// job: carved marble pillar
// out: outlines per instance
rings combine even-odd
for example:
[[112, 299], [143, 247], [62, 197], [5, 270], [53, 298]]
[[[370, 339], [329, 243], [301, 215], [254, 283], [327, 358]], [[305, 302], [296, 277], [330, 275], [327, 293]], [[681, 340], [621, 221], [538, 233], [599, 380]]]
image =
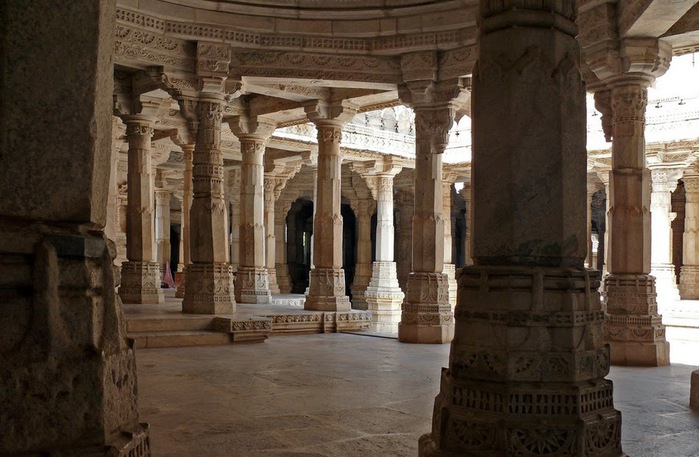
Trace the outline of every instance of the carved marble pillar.
[[308, 310], [345, 311], [351, 309], [351, 303], [345, 292], [345, 277], [342, 265], [342, 251], [343, 219], [341, 215], [341, 160], [340, 145], [342, 137], [342, 127], [357, 113], [357, 107], [347, 102], [337, 103], [318, 101], [305, 107], [308, 117], [315, 124], [318, 131], [318, 149], [316, 189], [317, 195], [314, 204], [313, 255], [313, 267], [310, 273], [310, 284], [304, 307]]
[[289, 272], [287, 258], [287, 241], [286, 218], [293, 202], [287, 199], [277, 199], [274, 216], [275, 222], [275, 238], [276, 246], [275, 267], [278, 285], [281, 294], [290, 294], [292, 289], [292, 284]]
[[407, 192], [399, 192], [396, 197], [396, 203], [398, 208], [397, 235], [395, 255], [399, 285], [402, 290], [407, 290], [407, 283], [408, 277], [412, 268], [412, 221], [414, 213], [414, 195]]
[[443, 172], [443, 206], [444, 228], [444, 268], [443, 272], [447, 274], [449, 286], [449, 302], [453, 311], [456, 305], [457, 295], [456, 269], [452, 259], [453, 251], [452, 224], [452, 187], [457, 175], [452, 172]]
[[123, 184], [118, 187], [117, 206], [118, 204], [116, 241], [115, 239], [117, 257], [116, 255], [115, 263], [120, 266], [127, 261], [127, 244], [126, 239], [128, 207], [127, 184]]
[[372, 264], [371, 219], [377, 205], [373, 199], [358, 200], [354, 206], [353, 204], [357, 219], [357, 230], [358, 234], [357, 243], [357, 255], [354, 279], [352, 286], [352, 307], [355, 309], [367, 310], [368, 306], [365, 293], [372, 277]]
[[383, 168], [376, 174], [377, 219], [376, 240], [376, 259], [373, 263], [371, 279], [365, 293], [368, 308], [371, 312], [371, 329], [378, 332], [391, 333], [397, 333], [401, 315], [401, 305], [405, 296], [398, 283], [396, 264], [394, 260], [394, 244], [395, 238], [393, 180], [401, 168], [387, 159], [383, 163]]
[[605, 222], [604, 245], [603, 256], [604, 254], [604, 259], [602, 275], [603, 282], [608, 273], [610, 246], [610, 232], [609, 227], [610, 189], [610, 171], [605, 171], [603, 172], [598, 172], [597, 174], [605, 190], [605, 193], [607, 197], [606, 202]]
[[223, 94], [202, 91], [196, 105], [198, 124], [193, 160], [193, 198], [190, 210], [190, 246], [191, 264], [186, 267], [185, 274], [187, 279], [184, 298], [182, 303], [183, 313], [224, 314], [234, 312], [235, 308], [233, 277], [228, 254], [228, 215], [223, 193], [223, 158], [220, 146]]
[[[464, 199], [466, 210], [466, 225], [464, 239], [465, 246], [464, 248], [465, 266], [469, 266], [473, 265], [472, 252], [472, 224], [473, 226], [472, 217], [472, 188], [470, 182], [466, 182], [460, 192]], [[458, 289], [458, 283], [457, 285], [457, 291]]]
[[681, 175], [681, 170], [651, 169], [652, 188], [651, 193], [651, 273], [656, 279], [657, 301], [659, 306], [670, 305], [679, 300], [680, 296], [675, 274], [675, 268], [672, 262], [672, 234], [671, 223], [675, 216], [672, 210], [672, 193], [677, 186], [678, 180]]
[[231, 213], [231, 233], [230, 237], [231, 265], [233, 271], [237, 272], [240, 261], [240, 225], [241, 221], [240, 216], [241, 191], [240, 187], [241, 179], [240, 168], [235, 168], [229, 169], [229, 181]]
[[473, 266], [464, 267], [460, 273], [455, 335], [451, 348], [449, 368], [442, 371], [441, 390], [435, 401], [432, 433], [420, 438], [419, 456], [621, 456], [621, 414], [613, 408], [612, 383], [604, 378], [609, 369], [609, 354], [602, 338], [604, 316], [597, 291], [599, 275], [584, 268], [586, 241], [585, 219], [586, 155], [585, 87], [581, 78], [574, 2], [480, 2], [479, 59], [474, 69], [472, 98], [473, 130]]
[[229, 125], [240, 141], [242, 158], [241, 167], [240, 202], [240, 261], [236, 275], [236, 299], [243, 303], [271, 303], [271, 296], [269, 275], [265, 263], [265, 218], [264, 161], [265, 143], [276, 127], [255, 117], [237, 116]]
[[587, 236], [587, 256], [585, 262], [586, 267], [590, 269], [595, 269], [593, 262], [592, 228], [592, 200], [595, 193], [599, 188], [600, 184], [594, 180], [590, 180], [588, 176], [587, 187]]
[[689, 299], [694, 300], [699, 299], [699, 174], [694, 173], [683, 176], [686, 203], [685, 204], [685, 225], [683, 239], [683, 264], [680, 271], [680, 278], [679, 291], [682, 299]]
[[645, 145], [644, 134], [648, 79], [639, 78], [619, 80], [611, 89], [612, 129], [612, 170], [610, 174], [609, 217], [608, 229], [610, 236], [608, 267], [609, 273], [604, 283], [609, 318], [605, 327], [606, 337], [611, 347], [611, 364], [651, 366], [667, 365], [669, 361], [669, 345], [665, 339], [665, 328], [657, 311], [655, 278], [649, 274], [651, 269], [651, 238], [650, 201], [651, 180], [650, 172], [645, 164]]
[[445, 218], [443, 213], [442, 154], [448, 142], [448, 132], [454, 120], [454, 108], [449, 104], [415, 106], [416, 146], [415, 194], [412, 242], [413, 249], [412, 270], [408, 277], [406, 298], [402, 306], [402, 314], [399, 326], [399, 338], [400, 342], [425, 343], [446, 343], [451, 341], [454, 333], [453, 314], [449, 299], [449, 284], [448, 277], [444, 272], [444, 232]]
[[280, 179], [272, 176], [264, 175], [264, 222], [265, 244], [265, 268], [267, 269], [269, 280], [269, 287], [270, 293], [276, 295], [280, 294], [280, 290], [277, 279], [276, 268], [276, 243], [275, 220], [275, 203], [277, 190], [281, 184]]
[[186, 272], [187, 266], [191, 264], [190, 230], [190, 209], [192, 204], [193, 192], [192, 164], [194, 150], [195, 148], [194, 144], [187, 144], [182, 146], [184, 165], [182, 211], [181, 247], [182, 245], [181, 256], [181, 262], [184, 266], [181, 271], [181, 282], [177, 289], [175, 294], [177, 298], [183, 298], [185, 294], [186, 284]]
[[164, 276], [166, 265], [170, 260], [171, 255], [170, 234], [170, 200], [171, 192], [165, 189], [157, 188], [155, 191], [155, 220], [156, 260], [160, 266], [161, 276], [161, 281]]
[[126, 228], [127, 250], [127, 261], [122, 264], [122, 280], [119, 293], [124, 303], [156, 304], [165, 301], [160, 287], [161, 277], [159, 264], [155, 261], [154, 252], [153, 184], [151, 177], [151, 141], [153, 134], [153, 119], [139, 115], [131, 115], [124, 118], [127, 128], [126, 134], [129, 145], [127, 186], [128, 202]]

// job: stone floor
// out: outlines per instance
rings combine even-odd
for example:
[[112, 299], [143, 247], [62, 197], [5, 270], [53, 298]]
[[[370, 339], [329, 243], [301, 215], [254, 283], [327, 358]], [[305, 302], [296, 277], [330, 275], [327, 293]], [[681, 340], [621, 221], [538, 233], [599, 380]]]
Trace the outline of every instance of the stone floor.
[[[348, 334], [277, 336], [261, 344], [162, 349], [142, 349], [137, 352], [139, 375], [141, 421], [150, 422], [153, 455], [178, 457], [259, 456], [417, 456], [417, 438], [429, 430], [434, 396], [438, 393], [440, 368], [448, 363], [449, 345], [412, 345], [399, 343], [394, 339]], [[690, 373], [696, 366], [675, 364], [669, 368], [613, 368], [610, 377], [615, 383], [616, 406], [623, 414], [623, 448], [630, 457], [699, 457], [699, 415], [688, 410]], [[678, 345], [672, 345], [673, 359], [677, 348], [682, 348], [682, 357], [699, 366], [699, 333]]]

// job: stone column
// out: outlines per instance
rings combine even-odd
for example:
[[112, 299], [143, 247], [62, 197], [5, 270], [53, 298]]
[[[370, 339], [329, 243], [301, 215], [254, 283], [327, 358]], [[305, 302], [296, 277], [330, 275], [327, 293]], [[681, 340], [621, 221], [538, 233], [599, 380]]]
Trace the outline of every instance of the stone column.
[[441, 390], [435, 401], [432, 433], [419, 439], [420, 456], [621, 456], [621, 414], [613, 408], [612, 383], [604, 378], [609, 369], [609, 354], [601, 335], [604, 318], [598, 293], [599, 275], [584, 268], [585, 250], [586, 139], [585, 86], [581, 80], [575, 2], [480, 2], [478, 57], [473, 76], [473, 256], [475, 264], [460, 270], [455, 336], [451, 348], [449, 368], [442, 371]]
[[127, 261], [126, 227], [127, 223], [128, 207], [127, 184], [123, 184], [118, 187], [117, 205], [118, 205], [116, 241], [115, 239], [117, 256], [115, 262], [120, 268], [123, 263]]
[[603, 254], [604, 258], [602, 275], [603, 281], [609, 273], [608, 265], [609, 267], [610, 239], [609, 221], [610, 197], [610, 188], [609, 184], [610, 180], [610, 171], [597, 172], [597, 174], [605, 190], [606, 200], [605, 225], [604, 242]]
[[587, 236], [587, 255], [585, 263], [587, 268], [594, 269], [593, 260], [592, 231], [592, 200], [595, 193], [599, 188], [599, 184], [588, 176], [587, 187]]
[[412, 270], [408, 277], [406, 298], [402, 306], [402, 314], [399, 326], [399, 338], [400, 342], [425, 343], [446, 343], [451, 341], [454, 332], [453, 315], [449, 299], [449, 284], [448, 277], [444, 272], [444, 232], [445, 218], [443, 211], [442, 154], [448, 142], [448, 132], [453, 122], [455, 109], [449, 104], [439, 104], [432, 106], [426, 105], [415, 106], [416, 147], [415, 192], [412, 240], [413, 251]]
[[414, 213], [414, 196], [407, 192], [399, 192], [396, 197], [398, 209], [397, 234], [397, 240], [395, 252], [395, 256], [397, 267], [397, 272], [399, 284], [402, 290], [407, 290], [407, 280], [412, 267], [412, 221]]
[[605, 279], [604, 287], [607, 299], [607, 311], [609, 319], [605, 327], [607, 341], [611, 344], [611, 364], [626, 365], [659, 366], [669, 364], [669, 346], [665, 338], [665, 330], [657, 311], [655, 278], [649, 274], [651, 269], [650, 171], [645, 167], [645, 146], [644, 133], [648, 78], [627, 78], [618, 81], [611, 89], [612, 129], [612, 170], [610, 174], [609, 215], [609, 227], [610, 239], [608, 264], [609, 274]]
[[699, 174], [694, 173], [683, 176], [683, 180], [684, 184], [686, 201], [685, 206], [685, 226], [683, 238], [683, 264], [680, 270], [680, 278], [679, 291], [682, 299], [688, 300], [694, 300], [699, 299]]
[[181, 242], [182, 249], [181, 256], [181, 261], [184, 266], [181, 272], [181, 283], [176, 292], [176, 298], [183, 298], [185, 294], [186, 285], [186, 272], [187, 266], [191, 264], [190, 231], [190, 209], [192, 204], [193, 192], [192, 188], [193, 184], [192, 166], [193, 155], [195, 147], [193, 144], [182, 145], [184, 165], [185, 165], [184, 174], [182, 208], [182, 219]]
[[365, 294], [372, 321], [370, 328], [374, 331], [388, 333], [397, 333], [401, 315], [401, 305], [405, 296], [398, 283], [396, 263], [394, 261], [394, 242], [395, 238], [394, 213], [393, 177], [401, 170], [401, 166], [386, 158], [376, 176], [377, 223], [376, 236], [376, 253], [372, 268], [372, 275]]
[[229, 172], [228, 178], [233, 182], [229, 182], [231, 213], [231, 248], [231, 264], [233, 271], [237, 272], [240, 261], [240, 208], [241, 199], [240, 190], [240, 180], [241, 182], [240, 168], [232, 168]]
[[466, 225], [464, 239], [465, 246], [464, 250], [465, 258], [465, 266], [469, 266], [473, 265], [472, 252], [472, 224], [473, 226], [472, 217], [472, 190], [470, 182], [465, 182], [464, 186], [461, 190], [461, 194], [464, 199], [466, 208]]
[[372, 264], [371, 219], [377, 205], [373, 199], [364, 199], [355, 201], [354, 208], [357, 219], [357, 229], [358, 233], [357, 244], [357, 254], [355, 274], [352, 286], [352, 307], [355, 309], [367, 310], [368, 306], [365, 294], [368, 285], [372, 276]]
[[318, 158], [316, 186], [317, 194], [314, 204], [313, 255], [313, 267], [310, 273], [309, 291], [304, 305], [306, 310], [345, 311], [351, 308], [350, 300], [345, 293], [345, 277], [342, 265], [342, 247], [343, 219], [341, 215], [341, 160], [340, 145], [342, 137], [342, 127], [357, 113], [357, 107], [347, 102], [337, 103], [317, 101], [304, 107], [308, 116], [318, 129]]
[[127, 127], [126, 133], [129, 145], [128, 158], [127, 193], [128, 197], [126, 226], [127, 250], [127, 262], [123, 262], [121, 271], [122, 281], [119, 293], [124, 303], [156, 304], [165, 301], [160, 287], [161, 277], [159, 264], [155, 260], [154, 252], [153, 183], [151, 177], [151, 141], [153, 134], [153, 118], [138, 115], [124, 116]]
[[156, 260], [160, 266], [161, 274], [161, 281], [165, 273], [166, 265], [170, 260], [171, 255], [170, 234], [170, 191], [165, 189], [155, 189], [155, 220], [156, 254]]
[[228, 254], [228, 216], [223, 194], [223, 156], [220, 148], [222, 112], [224, 100], [222, 93], [202, 92], [196, 106], [198, 125], [193, 160], [193, 198], [190, 210], [190, 246], [191, 264], [186, 267], [185, 274], [187, 279], [184, 298], [182, 303], [183, 313], [222, 314], [235, 312], [233, 277]]
[[238, 116], [228, 123], [240, 141], [242, 158], [241, 166], [240, 203], [240, 261], [236, 275], [236, 299], [243, 303], [271, 303], [271, 296], [269, 276], [265, 263], [265, 238], [264, 159], [265, 143], [275, 129], [274, 125], [253, 117]]
[[275, 203], [277, 190], [281, 185], [280, 178], [264, 175], [264, 222], [265, 244], [265, 267], [267, 270], [269, 278], [269, 287], [270, 293], [276, 295], [280, 294], [276, 271], [276, 243], [275, 220]]
[[[128, 339], [121, 305], [115, 291], [119, 279], [113, 264], [115, 245], [104, 236], [107, 206], [114, 66], [115, 0], [68, 2], [57, 7], [42, 1], [1, 2], [0, 9], [0, 40], [2, 47], [0, 114], [1, 155], [0, 188], [0, 284], [1, 296], [0, 329], [0, 456], [123, 456], [137, 452], [144, 456], [151, 455], [148, 429], [139, 424], [137, 374], [132, 340]], [[45, 79], [59, 70], [60, 77]]]
[[457, 293], [456, 268], [453, 262], [452, 215], [452, 187], [457, 175], [452, 172], [443, 172], [443, 206], [444, 228], [444, 268], [443, 272], [447, 274], [449, 287], [449, 302], [453, 311], [456, 305]]
[[678, 180], [681, 175], [681, 170], [651, 169], [652, 188], [651, 195], [651, 273], [656, 279], [657, 300], [660, 306], [670, 305], [681, 299], [677, 285], [674, 265], [672, 261], [672, 232], [671, 223], [675, 216], [672, 210], [672, 193], [677, 186]]
[[276, 247], [275, 266], [277, 281], [281, 294], [287, 294], [291, 293], [292, 287], [291, 279], [289, 273], [287, 259], [287, 241], [286, 218], [293, 202], [285, 199], [278, 199], [276, 203], [275, 212], [275, 237]]

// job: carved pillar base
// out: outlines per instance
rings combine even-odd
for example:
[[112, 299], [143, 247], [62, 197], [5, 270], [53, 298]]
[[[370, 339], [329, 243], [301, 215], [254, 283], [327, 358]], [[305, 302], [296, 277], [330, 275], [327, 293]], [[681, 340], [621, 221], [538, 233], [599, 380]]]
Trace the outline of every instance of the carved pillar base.
[[321, 268], [315, 267], [310, 273], [310, 280], [309, 289], [304, 306], [305, 310], [334, 311], [346, 311], [351, 309], [351, 304], [349, 299], [345, 294], [345, 277], [343, 269]]
[[177, 287], [175, 295], [176, 298], [184, 298], [185, 294], [185, 290], [186, 286], [185, 287], [186, 277], [186, 265], [182, 270], [181, 274], [181, 278], [180, 285]]
[[281, 294], [287, 294], [291, 293], [292, 288], [292, 284], [288, 269], [288, 265], [284, 263], [285, 264], [276, 263], [275, 267], [278, 287]]
[[229, 314], [235, 311], [234, 287], [232, 270], [229, 264], [191, 264], [185, 268], [186, 284], [185, 294], [182, 304], [183, 313], [206, 314]]
[[456, 278], [456, 268], [454, 264], [450, 263], [445, 263], [443, 271], [448, 277], [449, 291], [449, 302], [452, 308], [452, 312], [455, 309], [457, 301], [457, 290], [458, 288]]
[[352, 290], [352, 308], [356, 309], [367, 310], [368, 308], [367, 300], [365, 294], [366, 291], [372, 276], [372, 264], [357, 264], [356, 267], [355, 274], [351, 290]]
[[656, 279], [656, 283], [657, 301], [661, 306], [666, 305], [671, 305], [675, 302], [680, 300], [680, 295], [676, 280], [675, 269], [674, 264], [653, 264], [651, 268], [651, 273]]
[[408, 275], [406, 300], [402, 306], [401, 321], [398, 328], [399, 341], [411, 343], [443, 344], [451, 342], [454, 336], [453, 312], [448, 301], [448, 276], [442, 273], [428, 273], [412, 272]]
[[669, 364], [669, 344], [665, 338], [665, 327], [662, 323], [661, 316], [657, 313], [655, 278], [649, 275], [636, 275], [610, 274], [605, 279], [608, 320], [605, 326], [605, 339], [610, 344], [611, 352], [611, 363], [615, 365], [640, 366], [663, 366]]
[[682, 299], [687, 300], [694, 300], [699, 299], [699, 266], [693, 265], [682, 265], [680, 272], [679, 292]]
[[271, 297], [269, 275], [266, 268], [259, 268], [243, 266], [241, 265], [235, 275], [235, 295], [237, 303], [250, 303], [267, 304], [272, 302]]
[[121, 285], [119, 289], [119, 294], [123, 303], [134, 304], [158, 304], [164, 302], [164, 296], [160, 287], [161, 281], [160, 265], [156, 262], [134, 262], [128, 261], [121, 264]]
[[270, 294], [275, 295], [280, 295], [280, 289], [278, 284], [278, 280], [276, 270], [276, 268], [267, 268], [267, 270], [269, 281], [269, 286]]
[[597, 291], [600, 279], [585, 270], [515, 267], [465, 267], [459, 277], [459, 301], [456, 313], [456, 333], [452, 346], [449, 368], [442, 371], [441, 390], [435, 401], [432, 433], [420, 437], [419, 456], [527, 456], [542, 455], [559, 456], [618, 457], [623, 455], [621, 448], [621, 415], [613, 408], [612, 383], [603, 377], [609, 372], [609, 352], [602, 339], [604, 316]]
[[401, 319], [401, 305], [404, 298], [404, 294], [400, 288], [398, 283], [395, 262], [377, 261], [373, 263], [371, 279], [365, 293], [368, 308], [371, 312], [371, 330], [383, 333], [397, 333], [398, 329], [398, 324]]

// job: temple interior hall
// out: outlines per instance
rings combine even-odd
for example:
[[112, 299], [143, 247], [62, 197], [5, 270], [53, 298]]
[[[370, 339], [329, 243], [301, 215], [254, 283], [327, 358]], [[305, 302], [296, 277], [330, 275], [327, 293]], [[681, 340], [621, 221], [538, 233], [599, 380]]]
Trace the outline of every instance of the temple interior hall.
[[699, 448], [699, 0], [74, 0], [5, 0], [0, 7], [0, 457], [293, 456], [548, 457], [698, 457]]

